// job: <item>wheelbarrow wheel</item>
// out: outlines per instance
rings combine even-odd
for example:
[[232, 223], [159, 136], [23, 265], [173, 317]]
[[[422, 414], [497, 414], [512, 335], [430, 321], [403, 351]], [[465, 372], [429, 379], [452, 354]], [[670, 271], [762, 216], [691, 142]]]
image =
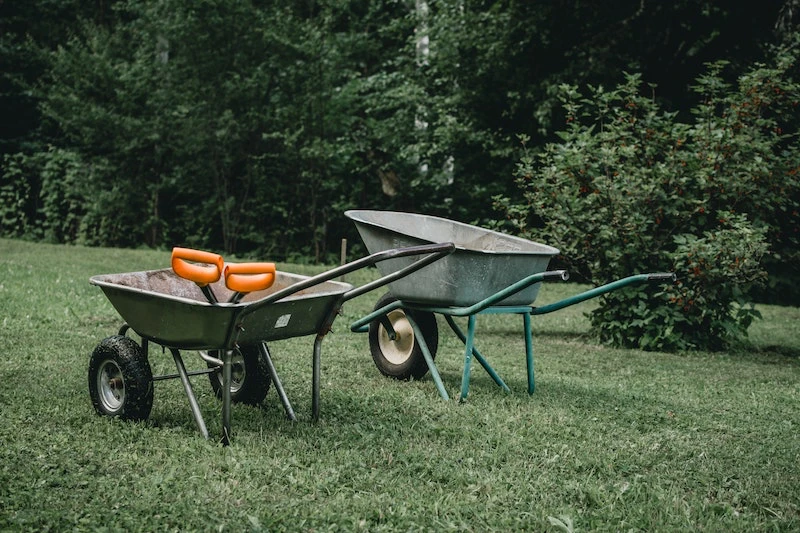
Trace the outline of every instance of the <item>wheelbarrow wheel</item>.
[[[438, 346], [438, 329], [434, 313], [400, 308], [386, 314], [395, 333], [395, 339], [391, 338], [385, 326], [378, 320], [371, 322], [369, 329], [369, 339], [370, 349], [374, 363], [383, 375], [400, 380], [421, 379], [429, 370], [421, 348], [408, 318], [409, 315], [419, 327], [432, 358], [435, 358]], [[375, 304], [374, 311], [382, 308], [397, 300], [388, 292]]]
[[[261, 355], [258, 345], [247, 345], [234, 350], [232, 357], [231, 390], [231, 402], [252, 405], [258, 405], [263, 401], [267, 394], [271, 381], [268, 364], [265, 358]], [[223, 379], [222, 368], [217, 366], [217, 371], [209, 374], [211, 385], [217, 398], [222, 398]], [[221, 358], [219, 350], [211, 353], [214, 357]]]
[[101, 415], [136, 421], [148, 419], [153, 403], [153, 382], [151, 368], [141, 347], [132, 339], [123, 335], [116, 335], [104, 339], [94, 350], [90, 359], [88, 371], [88, 381], [90, 397], [95, 410]]

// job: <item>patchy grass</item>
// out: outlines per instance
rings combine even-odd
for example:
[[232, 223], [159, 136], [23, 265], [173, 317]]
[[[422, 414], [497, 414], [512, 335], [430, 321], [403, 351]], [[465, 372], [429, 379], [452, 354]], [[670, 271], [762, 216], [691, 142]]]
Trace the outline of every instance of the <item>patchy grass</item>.
[[[89, 400], [86, 375], [89, 354], [101, 339], [116, 332], [121, 320], [99, 290], [87, 283], [92, 274], [160, 268], [168, 264], [167, 252], [80, 248], [0, 240], [0, 375], [6, 384], [0, 393], [0, 530], [447, 530], [597, 531], [706, 529], [719, 531], [790, 530], [800, 529], [800, 441], [797, 436], [800, 419], [800, 309], [760, 306], [765, 318], [752, 326], [751, 345], [735, 352], [674, 354], [616, 350], [595, 344], [588, 336], [587, 303], [533, 319], [538, 392], [527, 396], [521, 320], [495, 316], [480, 316], [477, 343], [514, 392], [505, 395], [478, 366], [474, 368], [468, 402], [441, 402], [429, 377], [410, 384], [383, 378], [371, 362], [366, 335], [350, 333], [347, 325], [370, 310], [380, 294], [371, 293], [350, 301], [323, 345], [322, 419], [317, 425], [310, 422], [312, 337], [271, 343], [273, 357], [300, 420], [289, 423], [273, 391], [261, 408], [233, 407], [234, 444], [226, 448], [199, 437], [179, 381], [157, 382], [153, 412], [146, 423], [127, 423], [95, 415]], [[441, 341], [438, 360], [445, 384], [455, 398], [459, 388], [463, 348], [440, 320]], [[219, 404], [202, 376], [192, 380], [212, 435], [220, 435]], [[574, 285], [546, 285], [538, 304], [581, 291]], [[171, 358], [152, 347], [151, 358], [155, 372], [171, 372]], [[374, 274], [363, 271], [347, 280], [360, 285]], [[281, 265], [286, 271], [313, 271], [307, 267]], [[186, 362], [200, 367], [199, 360], [187, 353]]]

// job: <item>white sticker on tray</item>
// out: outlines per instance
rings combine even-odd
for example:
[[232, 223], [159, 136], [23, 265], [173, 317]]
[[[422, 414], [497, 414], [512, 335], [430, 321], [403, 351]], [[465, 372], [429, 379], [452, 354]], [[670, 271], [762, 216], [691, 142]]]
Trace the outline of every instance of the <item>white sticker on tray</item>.
[[287, 314], [280, 316], [277, 320], [274, 327], [277, 328], [281, 328], [286, 327], [289, 323], [291, 318], [291, 314]]

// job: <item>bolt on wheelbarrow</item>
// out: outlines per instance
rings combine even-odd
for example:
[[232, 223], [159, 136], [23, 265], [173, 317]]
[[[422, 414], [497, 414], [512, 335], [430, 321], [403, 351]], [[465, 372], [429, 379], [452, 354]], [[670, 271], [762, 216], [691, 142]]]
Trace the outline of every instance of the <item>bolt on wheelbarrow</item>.
[[[673, 273], [654, 273], [633, 275], [542, 307], [533, 306], [542, 282], [550, 280], [567, 280], [569, 276], [565, 270], [546, 271], [551, 257], [559, 253], [556, 248], [482, 228], [437, 217], [400, 212], [359, 210], [345, 213], [354, 222], [368, 250], [373, 253], [392, 246], [418, 245], [443, 240], [454, 243], [456, 251], [415, 275], [412, 284], [403, 279], [390, 284], [390, 292], [377, 301], [372, 313], [351, 324], [351, 331], [369, 332], [370, 350], [375, 364], [384, 375], [398, 379], [419, 379], [429, 372], [441, 397], [450, 399], [435, 364], [439, 336], [435, 314], [441, 314], [465, 347], [460, 397], [461, 402], [467, 399], [473, 357], [485, 369], [498, 386], [509, 392], [508, 387], [474, 344], [478, 314], [514, 314], [522, 316], [525, 341], [528, 393], [533, 394], [535, 386], [531, 316], [546, 314], [631, 285], [647, 282], [668, 282], [676, 279]], [[405, 266], [403, 259], [377, 266], [385, 274]], [[466, 317], [468, 326], [465, 334], [452, 317]]]
[[[219, 255], [182, 248], [173, 249], [172, 268], [157, 270], [93, 276], [89, 282], [100, 287], [125, 322], [118, 334], [101, 341], [90, 358], [88, 379], [91, 400], [98, 414], [142, 421], [149, 416], [153, 401], [153, 382], [176, 378], [181, 379], [197, 428], [205, 438], [209, 435], [189, 379], [192, 375], [209, 374], [213, 390], [222, 400], [222, 443], [229, 444], [231, 436], [231, 402], [260, 403], [272, 381], [289, 419], [295, 419], [294, 412], [282, 386], [266, 343], [271, 341], [315, 334], [312, 367], [312, 421], [319, 418], [321, 359], [322, 342], [346, 301], [412, 274], [451, 253], [455, 248], [450, 242], [383, 250], [312, 277], [278, 271], [272, 263], [226, 264]], [[410, 259], [409, 264], [360, 287], [332, 280], [360, 269], [398, 258]], [[148, 347], [153, 342], [171, 351], [178, 374], [153, 376], [148, 359]], [[197, 350], [208, 369], [187, 372], [180, 350]], [[126, 334], [132, 330], [141, 338], [141, 346]]]

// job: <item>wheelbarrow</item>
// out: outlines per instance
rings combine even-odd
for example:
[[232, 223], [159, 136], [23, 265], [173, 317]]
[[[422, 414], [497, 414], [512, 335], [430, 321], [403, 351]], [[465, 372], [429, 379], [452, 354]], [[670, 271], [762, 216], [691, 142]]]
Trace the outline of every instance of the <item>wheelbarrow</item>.
[[[266, 342], [315, 334], [312, 369], [312, 421], [319, 419], [321, 360], [321, 345], [342, 306], [346, 301], [409, 275], [451, 253], [455, 248], [450, 242], [383, 250], [312, 277], [277, 271], [272, 263], [225, 264], [220, 255], [183, 248], [173, 249], [171, 269], [94, 276], [89, 281], [101, 289], [125, 322], [116, 335], [104, 339], [94, 350], [89, 361], [88, 381], [91, 400], [98, 414], [142, 421], [149, 416], [153, 402], [153, 383], [165, 379], [181, 379], [198, 430], [207, 439], [209, 434], [189, 379], [193, 375], [208, 374], [214, 391], [222, 401], [222, 443], [229, 444], [231, 434], [231, 402], [256, 404], [265, 398], [269, 384], [273, 383], [289, 419], [296, 418], [272, 361]], [[409, 259], [408, 264], [358, 288], [333, 279], [363, 268], [398, 258]], [[177, 374], [153, 376], [148, 359], [148, 349], [151, 342], [170, 350], [177, 369]], [[187, 372], [180, 350], [196, 350], [208, 368]], [[141, 338], [141, 346], [127, 334], [132, 330]]]
[[[525, 341], [528, 394], [534, 394], [535, 382], [531, 317], [553, 312], [627, 286], [647, 282], [670, 282], [675, 280], [674, 273], [653, 273], [632, 275], [542, 307], [533, 307], [542, 282], [550, 280], [566, 281], [569, 277], [566, 270], [546, 271], [551, 258], [560, 252], [556, 248], [498, 232], [433, 216], [389, 211], [354, 210], [345, 213], [354, 223], [368, 251], [373, 253], [399, 246], [417, 246], [433, 242], [453, 242], [456, 251], [416, 274], [413, 280], [401, 279], [390, 284], [390, 292], [379, 299], [371, 313], [350, 325], [353, 332], [369, 332], [369, 343], [373, 360], [382, 374], [399, 380], [418, 379], [430, 372], [441, 398], [450, 399], [435, 364], [439, 334], [435, 315], [440, 314], [465, 346], [465, 353], [460, 394], [461, 402], [467, 399], [473, 357], [484, 368], [498, 386], [507, 391], [511, 390], [475, 346], [476, 316], [482, 314], [514, 314], [522, 316]], [[377, 265], [383, 275], [407, 267], [407, 260], [400, 258]], [[467, 317], [467, 333], [455, 322], [454, 317]]]

